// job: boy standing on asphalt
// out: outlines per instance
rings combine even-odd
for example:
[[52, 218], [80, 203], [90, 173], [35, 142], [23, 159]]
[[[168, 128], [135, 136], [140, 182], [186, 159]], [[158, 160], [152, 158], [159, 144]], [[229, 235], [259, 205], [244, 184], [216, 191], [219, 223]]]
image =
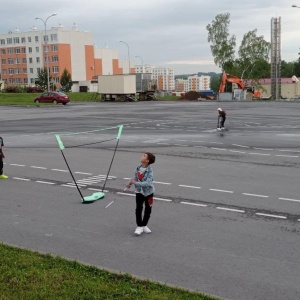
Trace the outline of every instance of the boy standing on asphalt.
[[[136, 219], [137, 227], [134, 234], [139, 236], [143, 233], [151, 233], [151, 230], [147, 226], [151, 213], [152, 209], [154, 188], [153, 183], [153, 171], [150, 165], [155, 162], [155, 157], [151, 152], [147, 152], [142, 155], [140, 161], [142, 163], [137, 166], [134, 172], [134, 178], [130, 180], [129, 185], [128, 183], [127, 188], [129, 188], [133, 185], [135, 186], [136, 200]], [[145, 204], [144, 216], [142, 216], [143, 210]]]
[[3, 158], [5, 158], [5, 156], [3, 152], [3, 145], [4, 147], [3, 139], [4, 138], [0, 137], [0, 179], [6, 179], [9, 177], [3, 174]]

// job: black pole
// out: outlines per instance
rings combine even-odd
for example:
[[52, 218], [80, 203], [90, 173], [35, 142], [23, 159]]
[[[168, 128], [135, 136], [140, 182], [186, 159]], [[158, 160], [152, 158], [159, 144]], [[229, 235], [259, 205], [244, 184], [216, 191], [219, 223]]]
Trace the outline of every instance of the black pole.
[[113, 156], [111, 161], [107, 175], [103, 186], [102, 191], [102, 193], [104, 189], [109, 175], [112, 165], [115, 155], [118, 145], [119, 141], [119, 139], [117, 139], [117, 141]]
[[84, 202], [84, 198], [78, 186], [76, 181], [70, 168], [68, 163], [62, 150], [61, 151], [61, 152], [65, 161], [66, 164], [68, 168], [74, 182], [81, 197]]

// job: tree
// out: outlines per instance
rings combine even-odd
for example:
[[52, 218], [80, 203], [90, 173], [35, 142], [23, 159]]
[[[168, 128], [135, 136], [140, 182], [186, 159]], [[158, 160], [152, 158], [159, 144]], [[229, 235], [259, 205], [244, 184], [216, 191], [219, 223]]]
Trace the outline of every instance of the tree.
[[66, 68], [65, 68], [62, 74], [60, 79], [61, 89], [65, 92], [70, 92], [73, 84], [72, 82], [71, 75]]
[[[40, 87], [44, 90], [47, 90], [48, 83], [47, 74], [47, 68], [45, 67], [41, 69], [38, 72], [38, 77], [35, 81], [35, 84]], [[51, 81], [51, 75], [49, 75], [49, 81]]]
[[[257, 36], [257, 29], [253, 29], [255, 30], [250, 31], [244, 35], [238, 52], [239, 55], [240, 65], [242, 69], [242, 74], [239, 76], [242, 78], [246, 77], [247, 78], [253, 78], [254, 73], [254, 69], [258, 67], [258, 63], [263, 62], [268, 62], [271, 45], [269, 42], [265, 41], [263, 36]], [[261, 75], [256, 72], [257, 76], [261, 76]]]
[[241, 78], [252, 79], [257, 79], [270, 76], [270, 65], [268, 61], [270, 52], [270, 43], [264, 40], [264, 36], [257, 36], [257, 29], [250, 31], [244, 35], [238, 52], [238, 58], [235, 58], [235, 53], [236, 39], [235, 35], [229, 37], [229, 33], [230, 13], [217, 15], [211, 24], [207, 25], [208, 35], [208, 40], [211, 44], [211, 51], [215, 62], [222, 70]]
[[210, 48], [213, 56], [215, 64], [218, 65], [224, 72], [224, 65], [228, 62], [234, 60], [235, 49], [236, 43], [236, 38], [234, 35], [229, 38], [229, 33], [230, 13], [220, 14], [215, 17], [215, 20], [212, 21], [212, 24], [208, 24], [206, 28], [208, 31], [208, 40], [211, 44]]
[[215, 75], [211, 77], [210, 84], [211, 89], [215, 92], [213, 93], [218, 93], [221, 81], [221, 76], [219, 75]]

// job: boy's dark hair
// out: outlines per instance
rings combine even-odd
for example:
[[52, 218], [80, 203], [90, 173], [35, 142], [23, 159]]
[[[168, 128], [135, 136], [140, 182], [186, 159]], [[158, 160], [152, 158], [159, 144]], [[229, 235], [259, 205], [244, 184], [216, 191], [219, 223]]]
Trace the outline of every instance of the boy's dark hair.
[[145, 153], [147, 156], [149, 161], [149, 165], [154, 163], [155, 161], [155, 155], [149, 152], [145, 152]]

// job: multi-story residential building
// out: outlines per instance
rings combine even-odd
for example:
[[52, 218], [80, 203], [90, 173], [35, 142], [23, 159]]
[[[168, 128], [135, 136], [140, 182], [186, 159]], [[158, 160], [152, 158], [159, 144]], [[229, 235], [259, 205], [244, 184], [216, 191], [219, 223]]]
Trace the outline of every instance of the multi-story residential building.
[[201, 76], [194, 75], [188, 77], [188, 90], [190, 91], [194, 91], [209, 90], [210, 88], [210, 76], [205, 76], [201, 75]]
[[152, 73], [152, 71], [153, 67], [149, 65], [135, 65], [135, 73]]
[[157, 81], [157, 89], [163, 91], [174, 91], [175, 89], [175, 78], [174, 71], [175, 70], [164, 67], [153, 67], [152, 70], [152, 75], [153, 79]]
[[178, 92], [188, 92], [189, 90], [189, 81], [186, 79], [176, 79], [175, 82], [175, 90]]
[[[16, 30], [7, 34], [0, 34], [0, 69], [2, 79], [6, 85], [15, 85], [34, 86], [36, 78], [38, 77], [38, 71], [45, 67], [49, 67], [49, 72], [52, 82], [59, 86], [60, 77], [65, 67], [71, 75], [72, 81], [86, 81], [94, 79], [98, 75], [122, 74], [124, 69], [119, 66], [119, 60], [117, 50], [105, 48], [101, 49], [95, 48], [94, 43], [93, 33], [80, 31], [75, 24], [71, 30], [66, 29], [63, 27], [53, 27], [46, 32], [33, 27], [29, 32], [23, 32]], [[134, 72], [134, 68], [131, 68], [130, 72]]]

